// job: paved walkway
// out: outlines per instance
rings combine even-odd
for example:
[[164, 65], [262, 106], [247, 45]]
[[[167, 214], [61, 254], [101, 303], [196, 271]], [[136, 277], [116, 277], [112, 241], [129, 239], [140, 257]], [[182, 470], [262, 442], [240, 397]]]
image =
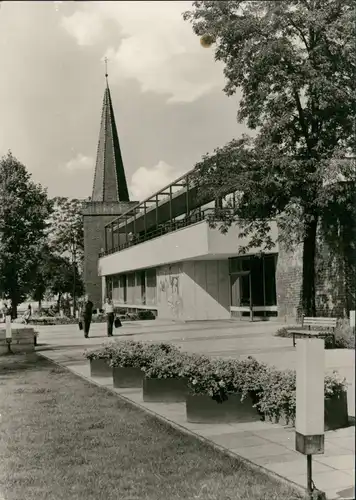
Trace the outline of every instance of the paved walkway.
[[[246, 424], [191, 424], [186, 421], [184, 404], [143, 403], [141, 390], [123, 389], [112, 389], [121, 396], [169, 421], [250, 461], [301, 486], [306, 487], [306, 458], [295, 451], [294, 430], [280, 425], [262, 422], [253, 422]], [[190, 352], [202, 352], [212, 355], [227, 357], [253, 355], [258, 359], [274, 364], [282, 368], [295, 366], [295, 352], [291, 346], [291, 340], [273, 337], [273, 333], [279, 326], [274, 323], [206, 322], [178, 324], [169, 322], [157, 321], [153, 322], [135, 322], [124, 324], [116, 338], [128, 338], [144, 340], [171, 341]], [[313, 457], [313, 480], [318, 489], [325, 491], [329, 500], [355, 498], [355, 430], [353, 426], [345, 429], [327, 432], [325, 436], [325, 454]], [[76, 326], [36, 327], [40, 334], [38, 351], [50, 359], [65, 366], [77, 374], [107, 388], [112, 388], [112, 378], [91, 378], [88, 363], [82, 356], [85, 347], [93, 347], [102, 343], [105, 339], [105, 324], [95, 324], [92, 328], [90, 339], [85, 339]], [[326, 351], [326, 370], [338, 369], [351, 380], [354, 372], [354, 351]]]

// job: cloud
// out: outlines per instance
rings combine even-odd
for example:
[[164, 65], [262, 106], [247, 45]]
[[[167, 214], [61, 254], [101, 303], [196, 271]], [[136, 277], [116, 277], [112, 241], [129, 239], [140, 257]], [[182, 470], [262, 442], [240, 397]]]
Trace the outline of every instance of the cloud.
[[87, 170], [88, 170], [92, 169], [94, 165], [94, 161], [93, 158], [84, 155], [80, 153], [75, 157], [70, 160], [65, 164], [65, 168], [70, 171]]
[[94, 45], [105, 40], [106, 32], [105, 27], [114, 22], [117, 26], [119, 36], [116, 44], [107, 47], [103, 56], [107, 56], [109, 60], [110, 81], [121, 81], [125, 79], [134, 79], [139, 83], [142, 92], [153, 92], [167, 96], [168, 102], [191, 102], [217, 88], [222, 88], [224, 83], [222, 64], [214, 62], [214, 50], [201, 48], [198, 37], [193, 33], [191, 25], [182, 19], [182, 12], [191, 8], [191, 2], [183, 1], [167, 1], [163, 2], [151, 1], [122, 1], [118, 2], [80, 2], [75, 12], [70, 16], [62, 18], [62, 26], [82, 46]]
[[84, 11], [77, 10], [71, 16], [62, 18], [62, 25], [68, 33], [72, 34], [76, 39], [79, 46], [90, 46], [95, 44], [98, 39], [99, 41], [103, 31], [103, 26], [102, 19], [97, 17], [94, 10], [89, 10]]
[[164, 187], [177, 178], [183, 175], [183, 172], [178, 171], [176, 168], [160, 160], [158, 164], [150, 168], [145, 167], [141, 167], [132, 175], [130, 187], [130, 194], [132, 199], [139, 201], [141, 201]]

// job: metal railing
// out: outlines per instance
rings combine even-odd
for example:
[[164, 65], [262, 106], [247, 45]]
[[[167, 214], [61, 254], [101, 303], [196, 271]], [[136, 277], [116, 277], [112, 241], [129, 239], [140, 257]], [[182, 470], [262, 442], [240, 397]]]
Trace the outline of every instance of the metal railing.
[[222, 212], [231, 212], [231, 209], [224, 209], [208, 208], [185, 217], [184, 219], [160, 225], [155, 229], [148, 232], [142, 235], [132, 235], [131, 240], [109, 249], [107, 249], [99, 254], [99, 257], [101, 257], [112, 254], [142, 243], [176, 231], [205, 220], [216, 222], [221, 220]]

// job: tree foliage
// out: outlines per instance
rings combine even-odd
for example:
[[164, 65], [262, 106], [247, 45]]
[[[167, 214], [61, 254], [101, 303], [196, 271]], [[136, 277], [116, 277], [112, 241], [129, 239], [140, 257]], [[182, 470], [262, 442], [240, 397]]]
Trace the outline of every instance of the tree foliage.
[[17, 307], [30, 291], [32, 287], [37, 265], [38, 255], [45, 239], [46, 221], [50, 214], [52, 205], [48, 199], [46, 191], [40, 185], [36, 185], [31, 179], [31, 175], [27, 172], [25, 167], [9, 152], [7, 156], [2, 157], [0, 161], [0, 290], [12, 303], [13, 316], [17, 317]]
[[49, 220], [49, 228], [48, 235], [50, 247], [60, 255], [70, 257], [71, 261], [82, 265], [84, 250], [84, 238], [82, 214], [83, 201], [76, 199], [71, 199], [64, 197], [57, 197], [53, 199], [53, 212]]
[[270, 220], [277, 219], [282, 229], [280, 237], [290, 244], [303, 243], [303, 312], [308, 315], [315, 314], [315, 262], [318, 228], [325, 223], [330, 212], [330, 199], [337, 200], [341, 212], [348, 194], [347, 182], [335, 182], [339, 180], [354, 181], [356, 172], [352, 163], [339, 160], [355, 154], [356, 85], [355, 72], [356, 67], [354, 4], [352, 0], [291, 0], [287, 2], [271, 1], [195, 1], [192, 10], [184, 14], [184, 18], [192, 23], [194, 32], [200, 37], [208, 35], [215, 43], [215, 59], [223, 62], [226, 80], [225, 93], [232, 96], [239, 88], [242, 94], [237, 117], [240, 122], [245, 121], [249, 128], [256, 131], [256, 135], [235, 140], [203, 157], [196, 167], [196, 180], [200, 193], [210, 193], [213, 199], [235, 190], [237, 194], [229, 212], [220, 212], [223, 231], [238, 217], [243, 233], [253, 235], [249, 246], [259, 246], [262, 242], [268, 249], [272, 245], [269, 229]]
[[59, 303], [63, 294], [69, 294], [73, 296], [74, 271], [76, 275], [75, 286], [75, 292], [76, 296], [81, 296], [84, 292], [84, 285], [78, 269], [78, 265], [71, 262], [68, 257], [56, 255], [46, 243], [38, 254], [36, 268], [32, 283], [32, 298], [40, 303], [40, 305], [46, 293], [58, 296]]
[[60, 302], [62, 295], [67, 293], [73, 295], [73, 277], [74, 271], [76, 276], [75, 283], [75, 294], [78, 298], [84, 294], [84, 284], [78, 269], [78, 265], [71, 262], [67, 257], [57, 256], [53, 255], [49, 263], [49, 270], [51, 277], [51, 281], [49, 287], [51, 293], [58, 296], [58, 303]]

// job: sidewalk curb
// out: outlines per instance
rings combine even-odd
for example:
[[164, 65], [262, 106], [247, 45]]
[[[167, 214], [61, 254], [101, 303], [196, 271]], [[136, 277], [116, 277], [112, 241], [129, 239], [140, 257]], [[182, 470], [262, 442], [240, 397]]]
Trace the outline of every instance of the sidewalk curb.
[[[166, 425], [172, 427], [182, 433], [195, 438], [201, 442], [208, 445], [217, 451], [226, 455], [233, 459], [238, 461], [257, 472], [264, 474], [292, 488], [307, 499], [307, 495], [306, 488], [304, 488], [298, 484], [251, 461], [250, 460], [232, 452], [226, 448], [213, 442], [207, 438], [198, 434], [171, 420], [155, 412], [115, 391], [114, 388], [102, 385], [91, 378], [76, 372], [72, 369], [52, 359], [44, 354], [38, 352], [37, 354], [54, 364], [71, 373], [112, 394], [114, 394], [119, 398], [133, 406], [150, 415]], [[325, 499], [325, 493], [323, 498], [323, 496], [320, 497]], [[319, 490], [320, 494], [324, 493]]]

